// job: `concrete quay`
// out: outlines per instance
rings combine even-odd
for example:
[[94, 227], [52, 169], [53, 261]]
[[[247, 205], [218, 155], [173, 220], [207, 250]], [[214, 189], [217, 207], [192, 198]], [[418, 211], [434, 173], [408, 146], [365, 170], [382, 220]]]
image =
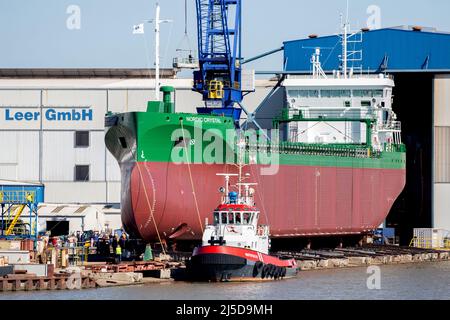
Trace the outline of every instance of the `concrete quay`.
[[361, 248], [322, 250], [304, 250], [300, 252], [279, 252], [277, 255], [288, 258], [296, 258], [300, 271], [307, 271], [328, 269], [341, 268], [361, 267], [375, 265], [389, 265], [415, 263], [446, 261], [450, 260], [450, 251], [443, 251], [427, 249], [420, 249], [407, 247], [387, 246], [367, 246]]

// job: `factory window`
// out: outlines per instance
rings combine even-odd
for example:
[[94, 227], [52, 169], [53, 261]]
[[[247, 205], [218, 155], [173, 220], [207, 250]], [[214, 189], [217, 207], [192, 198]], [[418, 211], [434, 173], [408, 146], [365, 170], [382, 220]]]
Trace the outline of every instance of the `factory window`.
[[90, 175], [89, 170], [90, 172], [90, 166], [88, 165], [76, 165], [75, 168], [75, 181], [78, 182], [85, 182], [90, 180]]
[[89, 147], [90, 143], [89, 131], [76, 131], [75, 134], [75, 148], [84, 148]]

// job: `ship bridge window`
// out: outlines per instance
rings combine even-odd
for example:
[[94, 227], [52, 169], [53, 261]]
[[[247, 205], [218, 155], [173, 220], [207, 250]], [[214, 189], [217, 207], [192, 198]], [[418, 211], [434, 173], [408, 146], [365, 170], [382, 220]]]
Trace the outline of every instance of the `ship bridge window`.
[[251, 218], [251, 213], [247, 212], [246, 211], [243, 215], [243, 224], [250, 224]]
[[321, 90], [321, 97], [328, 98], [332, 98], [351, 97], [351, 90]]
[[302, 90], [298, 91], [298, 97], [303, 98], [318, 98], [319, 96], [319, 91], [317, 90]]
[[296, 98], [299, 97], [299, 90], [288, 90], [288, 96], [292, 98]]
[[237, 225], [241, 224], [242, 219], [241, 218], [241, 214], [240, 212], [236, 212], [235, 215], [235, 224], [239, 224]]
[[379, 97], [383, 97], [384, 95], [383, 90], [353, 90], [353, 96], [356, 97], [363, 97], [368, 98]]
[[373, 97], [383, 97], [384, 95], [383, 90], [373, 90]]
[[220, 213], [218, 212], [214, 212], [214, 216], [213, 214], [214, 220], [214, 225], [218, 225], [220, 222]]
[[222, 224], [226, 224], [228, 223], [227, 220], [228, 213], [226, 212], [222, 212], [221, 215], [221, 222]]
[[231, 224], [235, 224], [235, 213], [233, 212], [229, 212], [228, 215], [228, 223]]

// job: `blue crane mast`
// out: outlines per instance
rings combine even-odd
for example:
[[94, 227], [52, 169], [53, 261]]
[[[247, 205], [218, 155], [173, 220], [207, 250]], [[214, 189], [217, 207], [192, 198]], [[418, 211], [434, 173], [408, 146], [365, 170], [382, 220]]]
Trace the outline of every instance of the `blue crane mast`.
[[199, 114], [221, 115], [233, 117], [238, 125], [242, 112], [241, 104], [245, 92], [242, 89], [242, 75], [241, 62], [242, 58], [241, 45], [241, 19], [242, 15], [241, 0], [196, 0], [198, 36], [199, 70], [194, 72], [194, 86], [193, 90], [202, 94], [205, 106], [197, 109]]

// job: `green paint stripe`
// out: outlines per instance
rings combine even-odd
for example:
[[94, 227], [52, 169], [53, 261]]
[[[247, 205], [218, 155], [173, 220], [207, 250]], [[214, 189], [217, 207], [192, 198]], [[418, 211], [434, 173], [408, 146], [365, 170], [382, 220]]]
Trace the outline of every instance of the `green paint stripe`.
[[[202, 140], [204, 131], [214, 129], [224, 137], [227, 130], [233, 130], [234, 126], [231, 118], [193, 114], [173, 114], [153, 113], [150, 112], [146, 113], [136, 113], [137, 125], [137, 153], [138, 161], [150, 162], [172, 162], [172, 154], [174, 143], [171, 139], [174, 131], [181, 128], [180, 121], [182, 118], [184, 128], [190, 132], [190, 143], [194, 139], [198, 149], [202, 151], [212, 142], [203, 142], [200, 147], [197, 140]], [[406, 165], [406, 152], [383, 152], [379, 158], [366, 158], [330, 156], [305, 154], [288, 154], [284, 153], [280, 154], [279, 161], [279, 165], [332, 167], [353, 168], [394, 169], [405, 169]], [[204, 159], [197, 159], [193, 156], [195, 147], [189, 144], [191, 163], [196, 164], [209, 163]], [[201, 135], [200, 137], [196, 137], [193, 128], [197, 120], [201, 121], [203, 131], [199, 130]], [[184, 149], [177, 150], [183, 155], [182, 159], [186, 159], [184, 155]], [[225, 142], [222, 142], [223, 146], [225, 151]], [[218, 164], [222, 164], [226, 161], [224, 161]]]

